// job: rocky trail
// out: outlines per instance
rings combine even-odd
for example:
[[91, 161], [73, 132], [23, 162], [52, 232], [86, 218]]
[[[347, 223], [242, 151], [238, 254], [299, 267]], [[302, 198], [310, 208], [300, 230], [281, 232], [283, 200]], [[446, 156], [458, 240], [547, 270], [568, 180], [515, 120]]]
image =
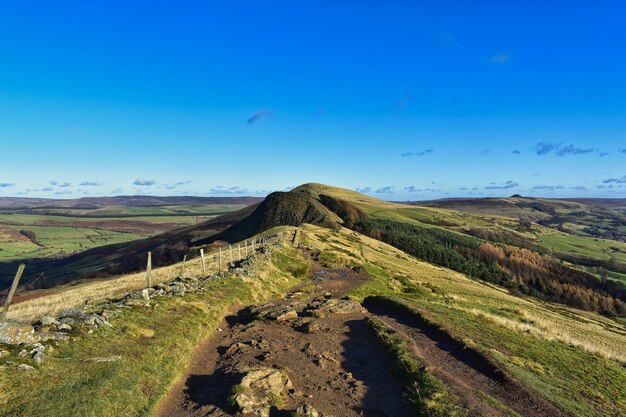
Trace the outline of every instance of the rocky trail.
[[157, 415], [164, 417], [175, 416], [232, 416], [238, 413], [257, 416], [291, 416], [295, 411], [304, 416], [349, 417], [356, 416], [387, 417], [415, 416], [415, 412], [406, 395], [406, 387], [395, 376], [391, 362], [365, 319], [372, 314], [395, 331], [410, 340], [408, 344], [413, 355], [447, 385], [470, 411], [470, 416], [509, 416], [497, 402], [525, 416], [565, 416], [549, 403], [506, 377], [477, 353], [467, 350], [439, 330], [431, 327], [414, 317], [397, 313], [378, 305], [367, 305], [368, 311], [358, 303], [341, 298], [369, 278], [352, 270], [323, 268], [313, 263], [311, 281], [294, 288], [286, 298], [264, 305], [245, 308], [226, 318], [219, 331], [199, 346], [182, 380], [162, 403]]
[[[227, 318], [222, 329], [200, 347], [188, 370], [188, 374], [163, 405], [159, 416], [230, 416], [249, 405], [250, 415], [266, 415], [271, 408], [271, 416], [288, 416], [297, 409], [305, 415], [316, 415], [309, 405], [322, 415], [335, 417], [372, 416], [402, 417], [414, 415], [408, 402], [404, 397], [402, 384], [394, 377], [391, 364], [365, 320], [366, 312], [358, 302], [339, 299], [345, 292], [361, 284], [366, 277], [349, 270], [330, 270], [317, 267], [313, 271], [312, 282], [296, 289], [284, 299], [267, 305], [244, 309]], [[235, 386], [251, 375], [250, 369], [257, 371], [266, 381], [256, 381], [257, 385], [270, 385], [273, 378], [278, 386], [271, 396], [282, 396], [282, 401], [272, 398], [265, 404], [262, 398], [236, 398], [237, 407], [230, 399]], [[271, 372], [272, 368], [289, 379], [287, 383]]]

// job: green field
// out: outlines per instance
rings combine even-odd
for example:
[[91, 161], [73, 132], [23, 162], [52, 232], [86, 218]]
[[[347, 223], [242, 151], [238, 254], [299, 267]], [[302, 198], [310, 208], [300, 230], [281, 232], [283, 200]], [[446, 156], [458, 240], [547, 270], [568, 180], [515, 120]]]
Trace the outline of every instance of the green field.
[[540, 240], [545, 247], [555, 252], [570, 254], [574, 254], [590, 258], [602, 260], [609, 260], [614, 259], [620, 262], [626, 262], [626, 244], [621, 242], [583, 236], [577, 236], [565, 234], [553, 234], [540, 237]]
[[9, 239], [0, 242], [0, 260], [16, 258], [51, 257], [77, 252], [104, 245], [131, 241], [143, 237], [130, 233], [123, 233], [106, 230], [76, 227], [30, 226], [23, 226], [19, 228], [36, 234], [39, 245], [29, 241], [13, 241]]

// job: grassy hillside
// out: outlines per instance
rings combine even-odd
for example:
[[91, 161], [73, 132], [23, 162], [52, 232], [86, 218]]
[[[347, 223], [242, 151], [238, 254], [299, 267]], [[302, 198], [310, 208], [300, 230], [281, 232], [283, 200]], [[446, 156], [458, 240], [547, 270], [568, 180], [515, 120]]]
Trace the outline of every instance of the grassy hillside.
[[626, 332], [622, 326], [603, 316], [533, 299], [515, 297], [497, 286], [478, 282], [453, 271], [422, 262], [384, 243], [345, 229], [338, 232], [305, 226], [305, 242], [320, 250], [328, 265], [363, 266], [373, 279], [354, 292], [352, 296], [360, 300], [375, 294], [387, 296], [411, 308], [434, 324], [443, 328], [468, 345], [478, 348], [520, 380], [565, 410], [576, 416], [621, 415], [626, 412], [626, 349]]
[[[351, 297], [360, 301], [373, 296], [382, 297], [442, 329], [456, 339], [482, 352], [514, 378], [574, 416], [589, 417], [601, 415], [620, 416], [626, 412], [626, 330], [614, 321], [597, 314], [539, 300], [514, 296], [501, 287], [471, 278], [457, 272], [427, 263], [387, 244], [345, 228], [329, 228], [304, 224], [300, 228], [299, 241], [328, 267], [342, 266], [365, 271], [370, 279], [350, 293]], [[77, 412], [83, 415], [149, 415], [169, 384], [175, 379], [196, 343], [215, 329], [219, 320], [233, 303], [246, 304], [265, 299], [275, 291], [282, 292], [297, 281], [296, 271], [302, 271], [302, 254], [286, 247], [274, 256], [272, 263], [255, 272], [262, 279], [214, 281], [205, 293], [178, 299], [166, 300], [155, 310], [132, 309], [113, 322], [114, 328], [60, 346], [44, 364], [35, 371], [16, 374], [0, 366], [0, 415], [66, 415]], [[122, 354], [122, 361], [111, 363], [82, 362], [86, 358], [106, 356]], [[44, 306], [46, 298], [32, 301], [29, 310], [20, 311], [18, 303], [13, 314], [32, 314], [35, 304]], [[196, 258], [188, 265], [192, 274], [200, 273]], [[175, 272], [177, 264], [163, 269], [165, 275]], [[129, 281], [141, 281], [142, 275], [128, 276]], [[79, 290], [80, 286], [66, 289], [70, 292]]]
[[[510, 292], [532, 295], [585, 309], [599, 311], [605, 314], [622, 315], [626, 314], [626, 286], [619, 282], [607, 281], [600, 276], [581, 271], [583, 265], [574, 251], [557, 252], [545, 240], [556, 234], [564, 237], [562, 242], [567, 242], [568, 237], [577, 240], [571, 244], [596, 247], [600, 239], [568, 235], [534, 223], [525, 223], [505, 217], [495, 217], [457, 212], [438, 208], [425, 208], [385, 202], [350, 191], [319, 184], [306, 184], [297, 188], [293, 192], [318, 198], [344, 218], [346, 226], [372, 237], [382, 240], [423, 260], [461, 272], [475, 278], [505, 286]], [[618, 271], [622, 262], [619, 257], [611, 256], [603, 265]], [[607, 249], [617, 252], [626, 251], [626, 244], [612, 241], [603, 241], [612, 243]], [[562, 265], [549, 255], [568, 256], [573, 265]], [[619, 277], [606, 276], [618, 281]], [[510, 262], [510, 255], [516, 260]]]

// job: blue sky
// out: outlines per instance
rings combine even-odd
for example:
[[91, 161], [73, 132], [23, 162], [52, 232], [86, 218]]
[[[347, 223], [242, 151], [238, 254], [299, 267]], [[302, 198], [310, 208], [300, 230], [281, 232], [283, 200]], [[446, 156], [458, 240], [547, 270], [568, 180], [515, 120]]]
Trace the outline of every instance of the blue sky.
[[626, 6], [621, 2], [549, 2], [443, 1], [417, 2], [402, 1], [230, 2], [220, 6], [202, 2], [20, 2], [0, 5], [0, 196], [74, 197], [119, 194], [192, 195], [262, 194], [314, 181], [363, 190], [372, 195], [393, 200], [502, 195], [626, 197]]

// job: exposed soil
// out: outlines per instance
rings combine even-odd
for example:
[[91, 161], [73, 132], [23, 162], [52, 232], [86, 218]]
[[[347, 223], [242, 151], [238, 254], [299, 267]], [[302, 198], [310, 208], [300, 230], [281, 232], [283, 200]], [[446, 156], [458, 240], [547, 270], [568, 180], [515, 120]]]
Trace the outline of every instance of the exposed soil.
[[421, 318], [376, 304], [366, 303], [367, 309], [386, 325], [411, 341], [409, 345], [411, 354], [422, 363], [451, 389], [470, 410], [470, 416], [497, 416], [506, 415], [484, 399], [484, 394], [487, 394], [521, 415], [531, 417], [563, 417], [568, 416], [550, 403], [508, 377], [493, 364], [477, 352], [466, 348], [443, 331], [425, 322]]
[[[247, 369], [260, 366], [284, 369], [293, 383], [283, 403], [272, 409], [271, 416], [287, 416], [300, 405], [309, 404], [320, 412], [337, 417], [372, 416], [402, 417], [416, 415], [406, 395], [406, 386], [395, 377], [392, 365], [366, 321], [367, 316], [374, 315], [391, 328], [411, 341], [408, 345], [412, 354], [447, 385], [459, 397], [462, 404], [470, 409], [470, 416], [508, 416], [485, 398], [487, 394], [523, 416], [538, 417], [567, 416], [553, 405], [507, 377], [478, 353], [468, 350], [440, 330], [430, 326], [415, 316], [399, 313], [380, 305], [369, 305], [367, 310], [282, 321], [270, 320], [256, 320], [253, 308], [246, 308], [226, 318], [219, 331], [199, 346], [182, 380], [162, 403], [157, 416], [234, 416], [236, 411], [229, 402], [233, 386], [239, 382]], [[311, 281], [296, 288], [283, 300], [274, 300], [274, 305], [298, 308], [313, 300], [338, 299], [367, 280], [368, 276], [344, 269], [325, 269], [314, 263]], [[315, 322], [316, 331], [308, 332], [305, 327]]]

